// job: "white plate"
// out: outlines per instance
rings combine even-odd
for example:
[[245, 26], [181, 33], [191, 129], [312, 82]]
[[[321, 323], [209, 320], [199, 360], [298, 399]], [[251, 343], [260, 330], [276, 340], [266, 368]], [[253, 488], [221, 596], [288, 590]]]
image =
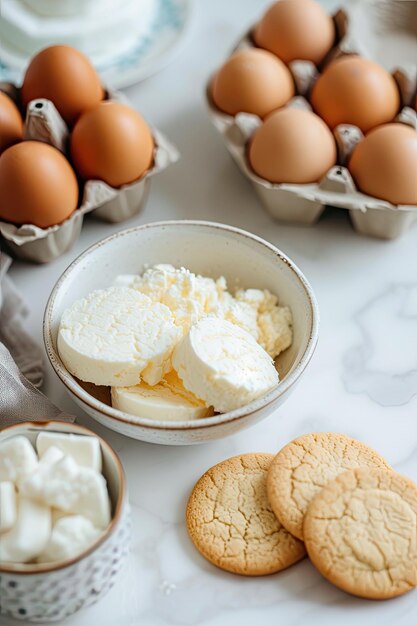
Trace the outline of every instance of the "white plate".
[[[124, 54], [97, 66], [104, 84], [114, 89], [123, 88], [138, 82], [157, 72], [169, 63], [178, 51], [179, 45], [183, 40], [190, 21], [192, 4], [191, 0], [157, 0], [158, 4], [156, 17], [153, 23], [151, 32], [145, 39], [141, 38], [136, 47]], [[27, 64], [27, 58], [7, 48], [6, 44], [0, 43], [0, 81], [8, 81], [17, 84], [21, 84], [24, 69]]]

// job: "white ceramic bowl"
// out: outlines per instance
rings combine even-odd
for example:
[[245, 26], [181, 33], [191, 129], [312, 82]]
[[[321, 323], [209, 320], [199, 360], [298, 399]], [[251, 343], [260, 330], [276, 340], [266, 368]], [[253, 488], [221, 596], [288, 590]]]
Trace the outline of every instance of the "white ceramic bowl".
[[[44, 319], [44, 341], [51, 364], [73, 399], [92, 417], [109, 428], [133, 438], [149, 442], [174, 445], [193, 444], [223, 437], [255, 423], [270, 413], [289, 396], [312, 356], [318, 339], [318, 307], [311, 288], [304, 276], [291, 260], [271, 244], [247, 232], [225, 225], [199, 221], [169, 221], [149, 224], [116, 233], [89, 248], [70, 265], [57, 282], [47, 304]], [[64, 366], [58, 355], [56, 341], [60, 321], [63, 311], [79, 298], [98, 288], [108, 287], [118, 274], [142, 273], [146, 265], [153, 265], [159, 263], [169, 263], [178, 267], [183, 266], [196, 273], [213, 277], [225, 276], [230, 288], [234, 288], [237, 280], [240, 287], [268, 289], [279, 297], [280, 302], [289, 306], [293, 312], [294, 338], [292, 346], [278, 357], [276, 362], [281, 382], [274, 390], [239, 409], [226, 413], [192, 421], [170, 422], [135, 417], [111, 407], [108, 388], [82, 383], [74, 378]]]
[[130, 519], [125, 478], [123, 468], [115, 452], [106, 442], [91, 431], [78, 425], [55, 421], [46, 422], [25, 422], [3, 429], [0, 433], [0, 441], [19, 435], [25, 435], [34, 444], [38, 433], [45, 430], [63, 433], [71, 433], [97, 436], [100, 442], [103, 460], [103, 473], [106, 478], [112, 505], [112, 522], [98, 540], [76, 557], [62, 562], [36, 565], [0, 565], [0, 614], [26, 621], [43, 623], [58, 622], [77, 611], [94, 603], [112, 587], [115, 577], [126, 560], [130, 543]]

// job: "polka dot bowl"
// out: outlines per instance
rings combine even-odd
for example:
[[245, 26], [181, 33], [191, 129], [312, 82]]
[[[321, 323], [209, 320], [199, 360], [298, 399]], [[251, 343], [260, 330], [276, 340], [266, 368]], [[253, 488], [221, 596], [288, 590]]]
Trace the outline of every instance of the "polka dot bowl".
[[[130, 542], [130, 520], [125, 478], [123, 468], [116, 454], [104, 440], [99, 437], [103, 459], [103, 472], [107, 481], [112, 507], [112, 521], [106, 530], [97, 541], [76, 557], [62, 562], [37, 565], [33, 564], [0, 564], [0, 623], [2, 615], [31, 622], [43, 623], [60, 622], [75, 612], [96, 602], [111, 588], [118, 573], [126, 560]], [[25, 422], [5, 429], [0, 432], [0, 442], [17, 435], [24, 435], [34, 443], [38, 433], [45, 430], [56, 432], [98, 436], [87, 429], [78, 425], [54, 421], [47, 422]]]

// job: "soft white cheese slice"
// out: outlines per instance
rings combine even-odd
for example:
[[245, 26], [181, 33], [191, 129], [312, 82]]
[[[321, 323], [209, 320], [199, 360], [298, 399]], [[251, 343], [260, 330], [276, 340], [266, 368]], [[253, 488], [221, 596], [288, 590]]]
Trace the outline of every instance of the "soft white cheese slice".
[[9, 481], [2, 481], [0, 484], [0, 533], [10, 530], [15, 523], [17, 507], [16, 502], [16, 493], [14, 484]]
[[18, 435], [5, 440], [0, 443], [0, 481], [10, 481], [16, 483], [21, 479], [35, 470], [38, 464], [38, 459], [35, 451], [28, 438], [22, 435]]
[[17, 515], [16, 520], [12, 528], [1, 535], [0, 544], [0, 561], [20, 563], [25, 563], [37, 557], [44, 550], [49, 538], [51, 530], [51, 513], [49, 507], [25, 497], [20, 494], [17, 499]]
[[213, 413], [212, 409], [207, 407], [205, 403], [185, 388], [176, 373], [173, 371], [165, 375], [164, 379], [154, 386], [150, 386], [145, 383], [130, 387], [112, 387], [111, 393], [112, 401], [112, 406], [129, 414], [151, 419], [173, 421], [189, 420], [204, 417]]
[[36, 471], [21, 482], [19, 491], [24, 495], [43, 504], [69, 513], [82, 515], [87, 518], [98, 528], [104, 529], [109, 523], [111, 518], [110, 509], [110, 503], [105, 478], [93, 469], [78, 466], [72, 457], [67, 455], [56, 462], [51, 464], [45, 463], [40, 463]]
[[116, 386], [126, 386], [138, 384], [141, 378], [151, 385], [158, 383], [171, 368], [170, 360], [172, 351], [182, 333], [179, 327], [175, 325], [171, 312], [165, 305], [151, 301], [149, 297], [135, 290], [125, 287], [111, 287], [107, 289], [94, 291], [85, 298], [77, 301], [63, 314], [58, 335], [58, 350], [61, 358], [70, 372], [81, 380], [91, 382], [97, 385]]
[[101, 531], [94, 527], [90, 520], [80, 515], [64, 516], [57, 520], [53, 527], [51, 535], [47, 544], [42, 552], [37, 559], [38, 563], [57, 562], [76, 557], [93, 543], [100, 535]]
[[[71, 433], [56, 433], [44, 431], [39, 434], [36, 441], [36, 447], [41, 460], [44, 460], [46, 453], [53, 448], [55, 448], [61, 451], [61, 457], [65, 454], [72, 456], [78, 465], [91, 468], [101, 473], [102, 465], [102, 461], [100, 443], [98, 438], [91, 436], [78, 435]], [[57, 454], [55, 450], [54, 455]]]
[[225, 320], [221, 320], [209, 315], [193, 325], [174, 350], [172, 362], [185, 387], [219, 412], [227, 412], [243, 406], [274, 388], [278, 383], [279, 379], [273, 360], [257, 342], [251, 334], [239, 327]]

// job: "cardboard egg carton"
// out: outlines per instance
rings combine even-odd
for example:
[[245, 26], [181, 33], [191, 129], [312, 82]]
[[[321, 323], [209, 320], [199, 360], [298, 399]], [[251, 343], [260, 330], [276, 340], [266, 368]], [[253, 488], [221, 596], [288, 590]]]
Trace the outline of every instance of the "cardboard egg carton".
[[[122, 222], [141, 212], [144, 207], [150, 188], [152, 177], [179, 159], [179, 153], [166, 137], [155, 128], [151, 128], [155, 144], [153, 165], [139, 180], [116, 189], [101, 180], [89, 180], [84, 185], [81, 205], [64, 222], [44, 229], [31, 224], [18, 226], [8, 222], [0, 221], [0, 236], [14, 256], [31, 262], [42, 263], [50, 262], [71, 248], [79, 236], [84, 218], [88, 213], [99, 219], [111, 223]], [[35, 140], [47, 143], [55, 147], [68, 156], [69, 129], [51, 101], [44, 99], [38, 99], [29, 103], [26, 114], [24, 133], [24, 140]], [[0, 88], [17, 102], [19, 98], [18, 90], [13, 85], [2, 83]], [[127, 102], [126, 98], [118, 92], [110, 92], [107, 99]]]
[[[417, 206], [393, 204], [359, 192], [346, 166], [353, 149], [363, 138], [361, 130], [353, 125], [340, 125], [334, 131], [338, 152], [338, 161], [317, 184], [274, 184], [261, 178], [254, 173], [247, 159], [247, 146], [254, 132], [263, 123], [259, 117], [241, 112], [233, 117], [218, 110], [212, 100], [210, 93], [211, 78], [207, 86], [206, 99], [212, 123], [220, 133], [229, 152], [241, 171], [251, 182], [262, 203], [274, 218], [284, 222], [308, 225], [316, 223], [327, 206], [337, 207], [348, 210], [353, 226], [359, 234], [384, 239], [393, 239], [403, 234], [417, 219]], [[417, 82], [416, 49], [417, 43], [417, 25], [411, 14], [413, 3], [400, 0], [371, 0], [367, 3], [353, 2], [350, 11], [340, 10], [333, 16], [337, 34], [336, 44], [323, 62], [323, 67], [333, 59], [343, 55], [356, 53], [373, 58], [387, 67], [393, 55], [398, 68], [393, 74], [400, 91], [402, 108], [395, 121], [410, 125], [417, 130], [417, 114], [415, 109]], [[309, 61], [293, 61], [289, 66], [294, 78], [297, 95], [286, 106], [312, 109], [307, 99], [318, 74], [318, 69]], [[254, 47], [250, 31], [238, 43], [234, 50]]]

